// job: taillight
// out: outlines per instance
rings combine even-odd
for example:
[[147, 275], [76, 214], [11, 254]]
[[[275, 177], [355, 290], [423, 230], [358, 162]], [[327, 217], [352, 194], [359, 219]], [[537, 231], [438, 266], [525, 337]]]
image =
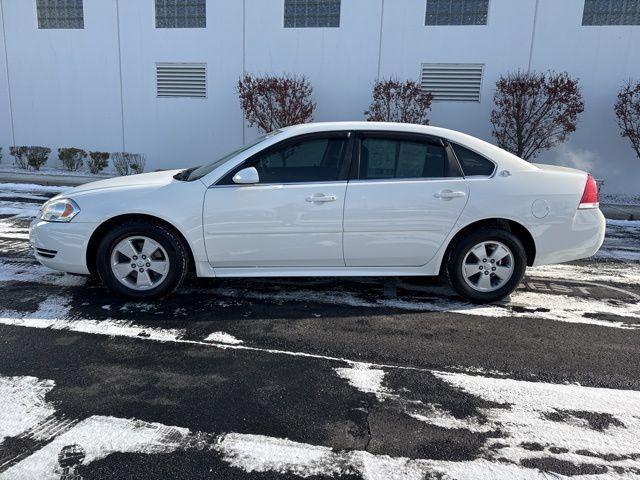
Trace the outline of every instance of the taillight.
[[598, 187], [596, 182], [593, 176], [590, 173], [587, 177], [586, 185], [578, 208], [582, 209], [597, 208], [599, 207], [599, 198]]

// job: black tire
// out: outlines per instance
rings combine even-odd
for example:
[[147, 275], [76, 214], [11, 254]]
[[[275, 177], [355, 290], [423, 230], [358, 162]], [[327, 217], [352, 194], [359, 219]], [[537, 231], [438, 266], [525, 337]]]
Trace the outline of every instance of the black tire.
[[[474, 303], [487, 303], [500, 300], [508, 296], [517, 288], [523, 277], [526, 269], [527, 259], [525, 250], [520, 240], [510, 232], [501, 229], [485, 228], [472, 233], [457, 241], [451, 250], [447, 263], [447, 274], [450, 284], [455, 291], [466, 299]], [[512, 275], [506, 283], [496, 290], [488, 292], [479, 291], [473, 288], [465, 281], [462, 271], [462, 265], [466, 255], [472, 248], [481, 242], [498, 241], [510, 249], [514, 260]]]
[[[128, 221], [110, 230], [101, 240], [97, 249], [96, 266], [99, 277], [106, 286], [117, 293], [130, 298], [141, 299], [159, 298], [169, 295], [178, 288], [187, 274], [189, 264], [187, 247], [181, 239], [169, 229], [161, 225], [146, 221]], [[166, 252], [169, 262], [169, 269], [161, 283], [150, 289], [142, 291], [127, 287], [117, 279], [112, 270], [110, 263], [113, 250], [120, 241], [129, 237], [138, 235], [148, 237], [159, 244]]]

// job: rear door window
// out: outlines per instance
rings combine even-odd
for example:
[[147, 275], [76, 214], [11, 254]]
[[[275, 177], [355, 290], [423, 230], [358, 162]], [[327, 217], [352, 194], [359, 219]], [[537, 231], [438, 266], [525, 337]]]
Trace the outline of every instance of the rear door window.
[[448, 156], [445, 147], [439, 144], [416, 140], [372, 137], [364, 137], [361, 143], [360, 166], [360, 179], [406, 179], [429, 178], [442, 178], [451, 176]]

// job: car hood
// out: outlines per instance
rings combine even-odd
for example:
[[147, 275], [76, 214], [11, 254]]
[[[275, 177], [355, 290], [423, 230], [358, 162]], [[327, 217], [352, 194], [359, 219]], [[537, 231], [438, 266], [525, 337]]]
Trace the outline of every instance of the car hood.
[[123, 176], [92, 182], [81, 185], [65, 192], [61, 195], [66, 197], [78, 194], [83, 195], [87, 193], [112, 189], [158, 186], [162, 186], [174, 181], [173, 176], [181, 170], [176, 168], [175, 170], [171, 170], [148, 173], [127, 176]]

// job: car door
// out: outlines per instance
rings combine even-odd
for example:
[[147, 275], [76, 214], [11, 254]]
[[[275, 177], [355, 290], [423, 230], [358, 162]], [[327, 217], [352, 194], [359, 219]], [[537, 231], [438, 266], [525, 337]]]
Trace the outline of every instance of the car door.
[[361, 134], [357, 140], [358, 162], [357, 175], [349, 182], [345, 204], [344, 229], [344, 249], [346, 266], [353, 267], [422, 266], [431, 260], [445, 240], [465, 207], [469, 191], [458, 164], [448, 144], [441, 139], [422, 135], [371, 132]]
[[[342, 226], [344, 202], [351, 150], [348, 132], [307, 135], [284, 141], [252, 157], [230, 172], [206, 192], [203, 210], [203, 224], [205, 242], [209, 263], [216, 268], [263, 267], [344, 267], [342, 244]], [[238, 185], [232, 180], [236, 172], [248, 167], [256, 167], [260, 182], [250, 185]]]

